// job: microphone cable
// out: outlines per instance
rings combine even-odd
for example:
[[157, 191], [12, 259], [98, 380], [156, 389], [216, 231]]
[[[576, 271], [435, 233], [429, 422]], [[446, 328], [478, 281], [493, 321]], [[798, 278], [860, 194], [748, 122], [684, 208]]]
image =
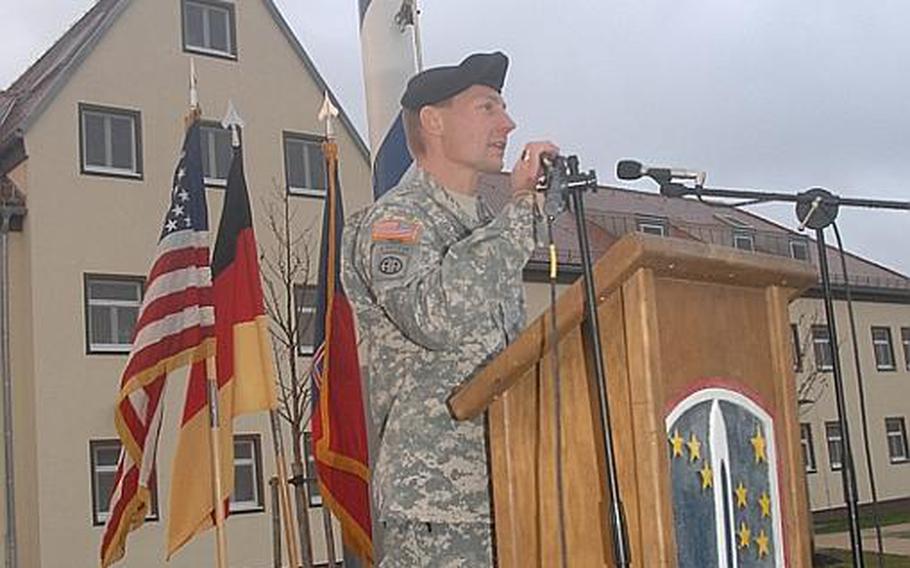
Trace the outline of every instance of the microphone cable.
[[877, 560], [879, 568], [883, 568], [884, 555], [881, 527], [881, 521], [878, 508], [878, 497], [874, 471], [871, 455], [869, 440], [868, 424], [865, 395], [865, 388], [859, 353], [857, 334], [851, 291], [846, 262], [846, 255], [837, 222], [832, 223], [837, 242], [844, 282], [845, 294], [850, 326], [855, 369], [857, 378], [863, 441], [872, 502], [872, 513], [877, 543]]

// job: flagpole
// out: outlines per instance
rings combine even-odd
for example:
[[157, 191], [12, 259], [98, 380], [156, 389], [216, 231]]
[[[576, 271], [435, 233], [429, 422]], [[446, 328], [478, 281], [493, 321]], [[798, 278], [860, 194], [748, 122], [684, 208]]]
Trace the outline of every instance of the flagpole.
[[208, 387], [207, 391], [208, 395], [210, 423], [211, 460], [213, 471], [213, 492], [216, 540], [216, 567], [221, 568], [227, 568], [227, 545], [224, 527], [225, 523], [224, 496], [221, 473], [220, 422], [218, 406], [218, 390], [215, 357], [207, 357], [206, 362], [206, 374]]
[[[337, 169], [337, 145], [335, 141], [335, 137], [333, 120], [340, 113], [331, 101], [327, 90], [324, 95], [324, 101], [318, 115], [318, 119], [325, 122], [325, 140], [323, 144], [323, 150], [327, 164], [326, 172], [327, 178], [327, 198], [326, 207], [330, 207], [336, 197], [335, 178], [335, 173]], [[334, 534], [329, 507], [324, 505], [323, 510], [324, 528], [329, 566], [337, 566], [337, 555], [335, 551]], [[326, 342], [324, 358], [327, 363], [329, 358], [329, 346]], [[330, 330], [326, 328], [326, 337], [330, 336]], [[314, 412], [319, 410], [314, 408]]]
[[301, 567], [300, 553], [296, 536], [299, 530], [296, 520], [291, 510], [291, 502], [287, 472], [286, 457], [277, 410], [270, 410], [269, 414], [273, 440], [273, 447], [275, 454], [277, 474], [279, 482], [278, 495], [287, 544], [289, 565], [293, 568]]
[[[227, 568], [227, 545], [224, 527], [225, 523], [224, 496], [221, 473], [220, 425], [219, 417], [218, 400], [217, 370], [215, 356], [213, 355], [205, 359], [206, 368], [207, 394], [210, 423], [210, 458], [213, 474], [213, 505], [215, 521], [216, 545], [216, 568]], [[197, 80], [194, 59], [190, 57], [190, 112], [186, 121], [188, 128], [201, 117], [201, 109], [198, 99]]]
[[411, 0], [413, 13], [414, 39], [415, 54], [418, 73], [423, 70], [423, 54], [420, 29], [420, 19], [421, 13], [418, 4], [418, 0]]

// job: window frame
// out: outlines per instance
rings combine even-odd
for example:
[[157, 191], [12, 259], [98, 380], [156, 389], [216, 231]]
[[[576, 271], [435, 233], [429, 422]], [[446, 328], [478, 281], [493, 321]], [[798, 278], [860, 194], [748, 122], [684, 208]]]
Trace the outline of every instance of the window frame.
[[[636, 223], [636, 232], [663, 237], [667, 237], [669, 234], [668, 220], [664, 218], [651, 216], [638, 215], [635, 217]], [[660, 233], [651, 232], [646, 229], [659, 228]]]
[[[305, 330], [300, 323], [300, 316], [303, 311], [312, 312], [312, 316], [311, 325], [315, 326], [318, 313], [318, 286], [310, 284], [294, 284], [294, 323], [296, 327], [297, 356], [308, 357], [312, 357], [315, 353], [317, 346], [315, 343], [315, 333], [313, 338], [314, 342], [310, 345], [305, 345], [302, 340], [302, 336]], [[306, 306], [301, 306], [301, 300], [304, 299], [303, 294], [310, 290], [314, 293], [313, 297], [314, 303], [312, 307]]]
[[[816, 369], [820, 372], [828, 372], [833, 371], [834, 365], [834, 353], [832, 341], [830, 335], [830, 331], [826, 324], [817, 324], [811, 326], [811, 337], [813, 345], [813, 353], [815, 360]], [[828, 351], [831, 361], [830, 365], [823, 365], [819, 357], [819, 345], [823, 344], [827, 343], [828, 347]], [[820, 331], [824, 331], [827, 336], [827, 341], [819, 341], [815, 333]]]
[[[843, 467], [844, 450], [843, 441], [843, 435], [840, 428], [840, 423], [836, 421], [826, 421], [825, 426], [826, 447], [828, 454], [828, 460], [831, 471], [840, 471]], [[834, 462], [831, 449], [833, 444], [838, 444], [839, 450], [839, 461]], [[832, 436], [831, 427], [837, 427], [837, 436]]]
[[[870, 331], [873, 354], [877, 371], [886, 372], [893, 372], [897, 370], [896, 360], [893, 345], [893, 338], [891, 332], [890, 326], [871, 326]], [[882, 363], [879, 358], [878, 346], [886, 345], [888, 354], [890, 358], [890, 363]], [[877, 331], [886, 333], [886, 340], [877, 340], [875, 336]]]
[[[804, 262], [810, 262], [811, 260], [808, 240], [800, 238], [791, 238], [788, 245], [790, 256], [792, 259]], [[794, 245], [805, 248], [805, 258], [800, 258], [796, 255]]]
[[93, 341], [91, 323], [91, 303], [89, 295], [89, 284], [99, 281], [110, 282], [117, 282], [137, 284], [139, 288], [139, 297], [137, 307], [137, 317], [144, 298], [146, 280], [143, 276], [116, 274], [84, 273], [83, 278], [84, 329], [85, 345], [85, 355], [124, 355], [129, 353], [132, 346], [132, 341], [128, 344], [107, 344], [101, 343], [95, 344]]
[[[328, 180], [324, 179], [325, 188], [321, 189], [307, 188], [292, 186], [290, 180], [290, 165], [287, 146], [289, 141], [301, 142], [319, 145], [320, 155], [322, 151], [321, 145], [324, 141], [326, 137], [300, 132], [288, 131], [286, 130], [282, 132], [282, 155], [284, 163], [285, 188], [289, 195], [323, 200], [327, 197], [328, 189]], [[329, 175], [324, 170], [324, 175]], [[322, 157], [323, 161], [325, 157], [323, 153]]]
[[811, 423], [800, 423], [800, 443], [803, 450], [805, 472], [808, 474], [817, 473], [817, 462], [815, 452], [812, 428]]
[[[749, 252], [755, 252], [755, 235], [753, 231], [744, 229], [733, 229], [732, 234], [733, 248]], [[746, 239], [749, 244], [748, 248], [739, 247], [737, 243], [741, 239]]]
[[[180, 0], [181, 12], [181, 47], [184, 53], [196, 54], [234, 61], [238, 61], [238, 51], [236, 13], [234, 3], [215, 0]], [[222, 9], [228, 13], [228, 33], [229, 51], [223, 51], [203, 46], [188, 45], [186, 3], [198, 5], [206, 9]], [[204, 34], [210, 33], [209, 30], [203, 29]]]
[[[110, 514], [110, 510], [101, 512], [98, 500], [98, 483], [97, 476], [99, 467], [96, 460], [96, 449], [117, 449], [118, 455], [122, 448], [122, 443], [116, 438], [89, 439], [89, 453], [90, 485], [92, 505], [92, 527], [104, 526]], [[157, 471], [153, 469], [149, 488], [151, 499], [149, 506], [149, 511], [145, 518], [145, 522], [155, 522], [160, 520], [160, 515], [157, 492]], [[113, 473], [116, 479], [116, 464], [112, 470], [107, 470], [103, 473]], [[102, 466], [107, 468], [110, 466]]]
[[[83, 102], [78, 102], [77, 107], [79, 162], [80, 174], [85, 175], [116, 178], [142, 181], [144, 177], [141, 114], [139, 110], [115, 107]], [[132, 124], [133, 166], [133, 170], [104, 166], [94, 166], [86, 164], [86, 138], [85, 117], [86, 113], [109, 115], [129, 118]]]
[[798, 324], [792, 322], [790, 325], [791, 331], [792, 353], [793, 359], [794, 357], [793, 366], [794, 372], [801, 372], [804, 370], [803, 361], [804, 355], [801, 343], [799, 328]]
[[[217, 129], [226, 133], [230, 143], [232, 134], [230, 130], [223, 127], [221, 123], [215, 120], [204, 120], [200, 122], [200, 142], [203, 147], [199, 149], [203, 155], [212, 149], [207, 147], [207, 139], [206, 135], [207, 131]], [[227, 170], [224, 178], [214, 178], [205, 176], [205, 172], [203, 167], [204, 183], [205, 187], [222, 189], [226, 188], [230, 170], [231, 162], [229, 161], [227, 165]], [[242, 129], [238, 129], [238, 135], [242, 142]]]
[[910, 327], [901, 327], [901, 340], [905, 362], [905, 370], [910, 371]]
[[307, 494], [308, 508], [318, 508], [322, 507], [324, 503], [319, 489], [314, 450], [311, 431], [305, 431], [303, 440], [304, 458], [304, 470], [306, 481], [305, 485]]
[[[885, 426], [885, 438], [890, 464], [897, 464], [910, 463], [910, 445], [908, 442], [905, 417], [893, 416], [884, 418]], [[892, 424], [897, 424], [898, 428], [896, 433], [903, 447], [903, 456], [895, 457], [891, 450], [891, 440], [893, 433], [888, 427]]]
[[[252, 447], [252, 458], [242, 458], [244, 460], [248, 459], [250, 463], [245, 463], [241, 465], [251, 465], [253, 469], [254, 493], [256, 501], [235, 501], [233, 492], [229, 500], [229, 511], [231, 515], [260, 513], [265, 511], [265, 502], [263, 480], [263, 464], [261, 446], [261, 437], [259, 433], [242, 433], [233, 435], [233, 444], [244, 443], [250, 443]], [[237, 452], [235, 446], [233, 465], [234, 469], [235, 489], [236, 485], [238, 462]]]

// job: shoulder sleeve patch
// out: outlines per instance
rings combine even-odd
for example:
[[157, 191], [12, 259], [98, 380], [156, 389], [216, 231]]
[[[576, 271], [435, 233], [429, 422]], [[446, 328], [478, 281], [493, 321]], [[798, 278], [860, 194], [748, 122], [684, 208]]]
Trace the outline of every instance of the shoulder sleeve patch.
[[417, 243], [423, 230], [423, 226], [419, 221], [397, 217], [385, 218], [375, 221], [371, 227], [371, 237], [373, 242], [392, 242], [408, 244]]
[[371, 271], [374, 283], [403, 281], [408, 274], [412, 260], [412, 256], [416, 251], [413, 246], [399, 243], [377, 243], [373, 245], [371, 264]]

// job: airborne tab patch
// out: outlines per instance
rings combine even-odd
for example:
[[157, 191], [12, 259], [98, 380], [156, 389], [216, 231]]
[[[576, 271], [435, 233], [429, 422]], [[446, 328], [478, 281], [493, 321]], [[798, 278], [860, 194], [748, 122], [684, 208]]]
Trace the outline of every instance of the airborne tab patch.
[[374, 242], [381, 241], [388, 241], [409, 244], [417, 243], [423, 228], [422, 224], [416, 221], [399, 218], [387, 218], [374, 222], [371, 228], [371, 237]]

